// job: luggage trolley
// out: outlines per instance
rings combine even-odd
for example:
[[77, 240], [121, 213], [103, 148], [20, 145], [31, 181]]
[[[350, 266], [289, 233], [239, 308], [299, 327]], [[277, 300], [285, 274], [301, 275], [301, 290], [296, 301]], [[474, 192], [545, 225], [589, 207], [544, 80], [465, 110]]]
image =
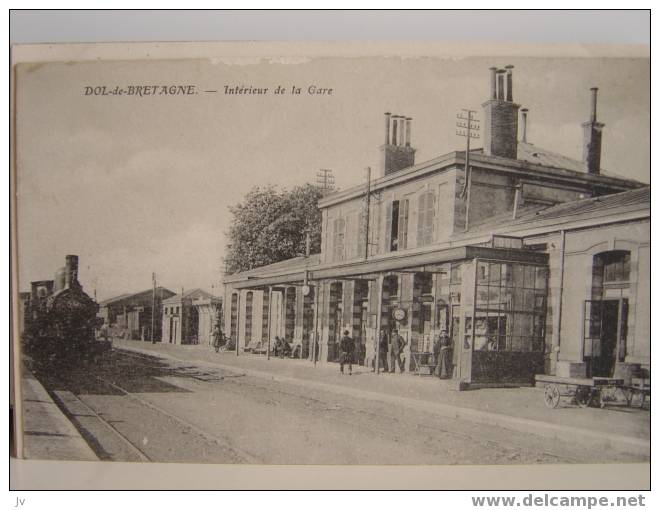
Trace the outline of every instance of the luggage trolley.
[[557, 408], [559, 404], [561, 397], [571, 397], [579, 407], [583, 407], [593, 406], [603, 408], [605, 404], [602, 398], [602, 394], [604, 390], [615, 390], [624, 386], [624, 379], [603, 377], [583, 378], [561, 377], [549, 375], [542, 375], [540, 374], [535, 376], [536, 383], [545, 383], [544, 398], [545, 405], [549, 408]]

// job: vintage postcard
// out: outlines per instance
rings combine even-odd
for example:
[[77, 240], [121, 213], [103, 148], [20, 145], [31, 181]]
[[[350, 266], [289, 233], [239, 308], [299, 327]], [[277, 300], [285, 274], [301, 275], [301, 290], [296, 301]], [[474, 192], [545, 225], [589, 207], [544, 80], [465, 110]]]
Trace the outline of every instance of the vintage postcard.
[[273, 465], [513, 465], [649, 463], [650, 459], [650, 63], [647, 51], [487, 51], [416, 47], [414, 52], [326, 44], [320, 52], [310, 46], [223, 44], [183, 57], [126, 54], [127, 58], [32, 59], [13, 68], [16, 305], [15, 366], [18, 455], [30, 459]]

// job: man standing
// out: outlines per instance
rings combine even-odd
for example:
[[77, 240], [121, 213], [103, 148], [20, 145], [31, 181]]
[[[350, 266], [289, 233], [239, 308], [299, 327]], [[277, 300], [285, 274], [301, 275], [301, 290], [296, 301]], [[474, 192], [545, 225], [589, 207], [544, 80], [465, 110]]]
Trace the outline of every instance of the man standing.
[[349, 331], [345, 330], [339, 344], [340, 352], [340, 371], [342, 375], [344, 372], [344, 364], [348, 364], [349, 375], [352, 375], [352, 365], [353, 353], [355, 348], [353, 339], [349, 335]]
[[394, 373], [395, 371], [395, 365], [399, 364], [398, 365], [400, 374], [404, 372], [404, 363], [401, 357], [404, 349], [407, 344], [406, 340], [399, 334], [398, 330], [394, 330], [393, 332], [391, 344], [391, 372]]

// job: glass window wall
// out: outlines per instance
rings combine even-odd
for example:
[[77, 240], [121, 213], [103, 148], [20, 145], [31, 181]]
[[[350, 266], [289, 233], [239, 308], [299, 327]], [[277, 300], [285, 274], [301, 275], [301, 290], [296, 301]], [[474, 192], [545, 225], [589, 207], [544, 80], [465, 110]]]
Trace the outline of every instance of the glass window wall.
[[547, 267], [517, 263], [479, 261], [477, 268], [476, 297], [474, 332], [474, 350], [529, 352], [543, 351], [547, 290]]

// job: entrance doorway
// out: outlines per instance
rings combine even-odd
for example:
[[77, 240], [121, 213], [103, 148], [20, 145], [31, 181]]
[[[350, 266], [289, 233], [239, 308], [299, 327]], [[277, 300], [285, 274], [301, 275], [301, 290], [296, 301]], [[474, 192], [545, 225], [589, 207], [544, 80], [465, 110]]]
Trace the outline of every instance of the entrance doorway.
[[628, 298], [591, 301], [585, 301], [584, 356], [584, 360], [587, 364], [587, 377], [612, 377], [617, 360], [621, 361], [625, 360], [625, 349], [628, 309]]

